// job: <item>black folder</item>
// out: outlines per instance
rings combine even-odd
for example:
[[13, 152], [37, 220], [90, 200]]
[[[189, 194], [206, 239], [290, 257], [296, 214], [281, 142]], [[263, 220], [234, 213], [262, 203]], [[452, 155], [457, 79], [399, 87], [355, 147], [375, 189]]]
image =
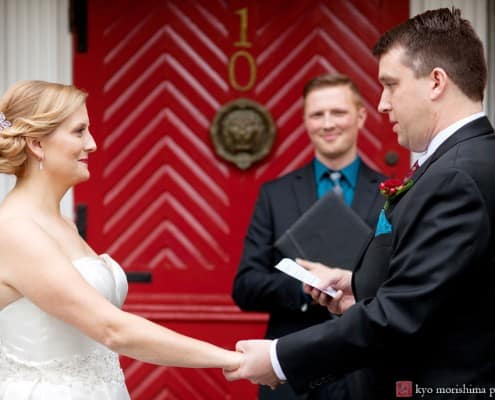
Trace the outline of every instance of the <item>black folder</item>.
[[297, 257], [312, 261], [319, 262], [331, 267], [337, 267], [352, 270], [358, 265], [368, 244], [372, 237], [373, 232], [369, 227], [354, 210], [347, 206], [341, 197], [330, 191], [315, 203], [288, 229], [275, 241], [275, 247], [285, 256], [293, 259]]

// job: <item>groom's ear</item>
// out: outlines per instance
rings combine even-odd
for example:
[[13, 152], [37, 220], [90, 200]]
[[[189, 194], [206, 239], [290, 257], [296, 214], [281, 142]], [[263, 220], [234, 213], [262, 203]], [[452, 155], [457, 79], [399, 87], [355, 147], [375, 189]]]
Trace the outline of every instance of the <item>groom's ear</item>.
[[[440, 98], [444, 93], [448, 83], [449, 79], [448, 75], [443, 68], [435, 67], [430, 74], [431, 84], [431, 92], [430, 96], [431, 100], [436, 100]], [[452, 81], [449, 82], [453, 83]]]

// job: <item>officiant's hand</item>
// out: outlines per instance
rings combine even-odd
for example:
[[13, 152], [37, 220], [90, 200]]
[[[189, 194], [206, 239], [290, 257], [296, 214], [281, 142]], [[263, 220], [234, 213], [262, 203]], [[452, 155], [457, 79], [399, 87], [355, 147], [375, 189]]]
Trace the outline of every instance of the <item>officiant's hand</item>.
[[243, 340], [236, 343], [236, 350], [243, 354], [240, 366], [237, 370], [231, 371], [223, 370], [224, 376], [230, 381], [241, 379], [247, 379], [255, 384], [265, 385], [270, 386], [273, 390], [280, 382], [272, 367], [270, 357], [270, 350], [271, 340]]
[[[331, 312], [335, 314], [342, 314], [356, 302], [351, 287], [352, 272], [338, 268], [332, 268], [322, 264], [296, 258], [296, 262], [319, 278], [321, 284], [317, 287], [313, 287], [304, 283], [303, 288], [304, 292], [310, 295], [315, 302], [325, 307]], [[331, 287], [338, 291], [333, 298], [321, 290]]]

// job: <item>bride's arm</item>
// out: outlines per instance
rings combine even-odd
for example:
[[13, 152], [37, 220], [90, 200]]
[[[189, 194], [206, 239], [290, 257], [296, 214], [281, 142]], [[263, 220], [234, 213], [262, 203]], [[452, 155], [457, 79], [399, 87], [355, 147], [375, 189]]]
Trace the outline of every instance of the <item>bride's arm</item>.
[[0, 230], [0, 286], [13, 288], [48, 313], [76, 327], [90, 337], [117, 352], [143, 361], [163, 365], [204, 368], [213, 367], [228, 369], [236, 369], [240, 361], [240, 354], [175, 332], [138, 316], [121, 310], [108, 301], [86, 282], [59, 248], [56, 242], [36, 224], [26, 220], [18, 220], [7, 229], [3, 226]]
[[163, 327], [131, 313], [121, 312], [122, 315], [113, 320], [114, 325], [108, 325], [106, 337], [102, 343], [118, 353], [127, 355], [131, 357], [152, 363], [182, 367], [199, 367], [203, 368], [216, 367], [232, 370], [238, 368], [240, 361], [240, 353], [229, 351], [206, 342], [185, 336]]

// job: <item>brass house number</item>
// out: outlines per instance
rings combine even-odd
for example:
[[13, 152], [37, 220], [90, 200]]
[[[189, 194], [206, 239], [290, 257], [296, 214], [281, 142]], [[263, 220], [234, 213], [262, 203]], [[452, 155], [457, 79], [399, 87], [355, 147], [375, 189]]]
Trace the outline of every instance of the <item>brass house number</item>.
[[[248, 21], [248, 8], [246, 7], [235, 11], [235, 13], [239, 15], [240, 21], [240, 30], [239, 41], [235, 42], [234, 46], [242, 49], [235, 52], [230, 58], [228, 66], [229, 81], [231, 86], [238, 91], [244, 92], [250, 90], [253, 86], [255, 84], [257, 71], [255, 61], [252, 55], [246, 49], [252, 47], [247, 37]], [[249, 77], [248, 82], [244, 85], [239, 84], [236, 74], [236, 66], [237, 62], [240, 58], [244, 58], [247, 62], [249, 66]]]

